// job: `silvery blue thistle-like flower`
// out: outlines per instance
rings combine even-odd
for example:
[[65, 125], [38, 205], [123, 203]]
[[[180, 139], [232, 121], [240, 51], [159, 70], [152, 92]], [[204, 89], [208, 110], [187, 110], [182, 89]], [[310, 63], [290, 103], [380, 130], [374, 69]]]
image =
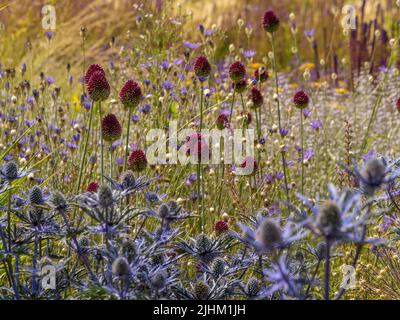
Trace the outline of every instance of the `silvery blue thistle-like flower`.
[[166, 283], [167, 277], [168, 276], [164, 270], [159, 270], [152, 276], [150, 280], [152, 287], [153, 287], [159, 290], [165, 287]]
[[[302, 211], [298, 213], [298, 223], [311, 231], [315, 234], [324, 237], [328, 237], [333, 240], [340, 241], [352, 242], [356, 243], [364, 240], [360, 235], [361, 227], [369, 223], [373, 214], [365, 206], [361, 205], [361, 195], [351, 190], [346, 190], [340, 193], [337, 190], [331, 183], [329, 186], [330, 199], [321, 204], [317, 195], [316, 200], [316, 204], [314, 204], [306, 197], [299, 194], [298, 197], [313, 214], [310, 218], [307, 213]], [[374, 243], [379, 240], [369, 239], [364, 241]]]
[[259, 280], [256, 278], [255, 277], [251, 277], [248, 281], [246, 285], [246, 290], [247, 294], [251, 297], [256, 297], [260, 290]]
[[35, 186], [31, 188], [29, 192], [29, 200], [30, 204], [35, 205], [43, 205], [45, 201], [42, 189], [38, 186]]
[[167, 204], [164, 203], [160, 205], [158, 212], [158, 216], [162, 219], [163, 219], [167, 218], [170, 212], [170, 210]]
[[115, 276], [120, 277], [126, 276], [130, 274], [130, 267], [128, 262], [126, 258], [124, 257], [117, 257], [112, 264], [112, 272]]
[[250, 227], [239, 221], [237, 224], [242, 231], [242, 235], [230, 230], [230, 235], [253, 249], [256, 253], [260, 254], [278, 248], [283, 248], [296, 241], [304, 237], [305, 233], [289, 219], [288, 219], [283, 227], [280, 227], [278, 220], [264, 217], [261, 213], [258, 213], [256, 217], [249, 218], [249, 222], [251, 223], [251, 227]]
[[0, 178], [2, 178], [6, 180], [11, 181], [22, 178], [30, 174], [32, 172], [27, 170], [19, 169], [17, 165], [14, 161], [9, 161], [4, 165], [0, 167]]
[[64, 195], [59, 191], [55, 191], [51, 196], [50, 199], [50, 203], [53, 207], [55, 210], [64, 212], [67, 210], [68, 206], [68, 204], [66, 200]]
[[212, 264], [212, 267], [211, 265], [213, 275], [218, 278], [219, 277], [224, 274], [225, 269], [226, 265], [225, 261], [221, 258], [216, 258]]
[[126, 239], [122, 242], [120, 251], [121, 255], [125, 256], [128, 260], [131, 263], [136, 256], [138, 255], [138, 250], [136, 245], [135, 242], [129, 239]]
[[210, 288], [208, 284], [203, 281], [198, 281], [194, 284], [193, 289], [193, 293], [196, 299], [199, 300], [207, 300], [208, 297], [210, 293]]
[[128, 189], [134, 187], [136, 183], [136, 180], [134, 175], [132, 171], [128, 170], [129, 171], [124, 172], [121, 177], [121, 185], [122, 185], [124, 189]]
[[212, 239], [203, 233], [198, 235], [195, 239], [191, 238], [187, 241], [183, 240], [178, 243], [177, 245], [180, 249], [198, 259], [201, 263], [207, 264], [213, 261], [217, 256], [222, 254], [230, 248], [232, 238], [228, 236], [221, 236], [215, 239]]
[[400, 174], [400, 169], [398, 166], [400, 159], [397, 159], [388, 164], [386, 158], [380, 158], [373, 156], [368, 159], [360, 171], [357, 164], [355, 161], [353, 170], [346, 168], [347, 172], [356, 178], [360, 183], [361, 191], [367, 196], [371, 197], [380, 188], [393, 182]]
[[110, 187], [106, 185], [101, 185], [98, 191], [99, 205], [105, 208], [111, 207], [114, 203], [114, 200], [111, 188]]
[[299, 298], [301, 285], [304, 284], [305, 280], [301, 278], [296, 274], [292, 274], [290, 267], [288, 264], [287, 257], [286, 255], [281, 255], [277, 262], [272, 263], [270, 268], [264, 270], [264, 274], [267, 276], [268, 282], [272, 284], [268, 290], [268, 294], [271, 295], [278, 291], [282, 291], [290, 296], [294, 298]]

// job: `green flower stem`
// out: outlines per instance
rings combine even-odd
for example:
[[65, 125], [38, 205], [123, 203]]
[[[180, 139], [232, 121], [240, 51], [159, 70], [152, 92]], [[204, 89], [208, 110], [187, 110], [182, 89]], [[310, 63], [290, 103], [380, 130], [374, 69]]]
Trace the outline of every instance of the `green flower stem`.
[[98, 102], [99, 110], [99, 122], [100, 134], [101, 152], [101, 175], [100, 179], [102, 184], [103, 184], [104, 178], [104, 143], [102, 129], [101, 123], [102, 119], [101, 101]]
[[[275, 90], [277, 97], [277, 101], [278, 119], [279, 135], [282, 129], [281, 120], [280, 104], [279, 97], [279, 92], [278, 75], [276, 61], [275, 43], [274, 39], [274, 35], [272, 32], [271, 37], [271, 42], [273, 54], [273, 65], [275, 81]], [[282, 163], [284, 175], [284, 179], [286, 195], [286, 202], [290, 202], [288, 186], [287, 172], [285, 155], [285, 151], [283, 150], [281, 151], [282, 159]]]
[[127, 133], [126, 137], [125, 152], [124, 167], [124, 171], [125, 171], [127, 166], [127, 162], [129, 151], [128, 147], [129, 143], [130, 126], [132, 109], [133, 108], [129, 107], [127, 123]]
[[331, 256], [330, 255], [330, 251], [331, 243], [329, 239], [327, 237], [326, 242], [326, 248], [325, 265], [324, 284], [324, 296], [325, 300], [329, 300], [330, 298], [330, 260]]
[[231, 103], [230, 114], [229, 118], [229, 122], [230, 124], [232, 120], [233, 110], [235, 99], [235, 91], [233, 91], [232, 101]]
[[300, 109], [300, 123], [301, 135], [300, 133], [301, 139], [301, 193], [304, 194], [304, 136], [303, 117], [303, 111], [304, 110]]
[[[205, 222], [204, 203], [204, 188], [203, 173], [203, 169], [201, 165], [201, 156], [202, 150], [198, 150], [199, 156], [200, 154], [200, 159], [196, 159], [198, 160], [197, 169], [197, 176], [198, 174], [197, 181], [198, 203], [199, 212], [201, 215], [201, 231], [205, 230], [204, 229]], [[202, 131], [203, 121], [203, 86], [201, 82], [200, 87], [200, 125], [199, 123], [200, 130], [199, 128], [200, 134], [200, 139], [202, 139], [201, 135]], [[197, 137], [197, 141], [196, 142], [198, 147], [199, 142], [198, 141], [199, 137]], [[200, 205], [201, 207], [201, 213], [200, 210]], [[201, 140], [200, 142], [200, 147], [201, 145]]]
[[81, 159], [79, 174], [76, 188], [76, 192], [79, 193], [81, 183], [83, 172], [83, 168], [84, 168], [87, 150], [89, 137], [91, 132], [92, 122], [94, 106], [92, 102], [89, 119], [89, 125], [85, 140], [84, 149], [82, 154]]

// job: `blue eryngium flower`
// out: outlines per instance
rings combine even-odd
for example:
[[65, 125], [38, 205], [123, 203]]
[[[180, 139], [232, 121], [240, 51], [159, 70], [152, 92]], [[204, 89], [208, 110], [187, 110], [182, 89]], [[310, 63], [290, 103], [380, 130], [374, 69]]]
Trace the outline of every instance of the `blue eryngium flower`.
[[267, 290], [267, 295], [271, 295], [279, 291], [294, 298], [299, 298], [301, 285], [305, 284], [305, 280], [300, 277], [296, 274], [293, 274], [292, 270], [288, 264], [288, 260], [286, 255], [282, 255], [276, 262], [272, 263], [270, 268], [264, 270], [264, 274], [266, 275], [267, 279], [272, 285]]
[[362, 227], [371, 222], [373, 214], [369, 207], [370, 202], [362, 203], [360, 194], [348, 189], [339, 193], [337, 189], [331, 184], [328, 187], [330, 195], [330, 199], [320, 202], [317, 194], [315, 204], [314, 204], [305, 196], [298, 194], [298, 197], [308, 209], [313, 213], [310, 217], [305, 211], [296, 209], [292, 206], [289, 206], [297, 212], [298, 223], [302, 225], [318, 236], [328, 237], [333, 240], [343, 242], [350, 242], [357, 243], [362, 242], [377, 243], [380, 241], [372, 240], [366, 240], [361, 236], [362, 232]]
[[357, 163], [355, 161], [353, 170], [346, 168], [347, 172], [357, 179], [359, 181], [361, 190], [366, 196], [373, 196], [376, 191], [380, 188], [394, 181], [400, 174], [400, 170], [399, 166], [400, 159], [397, 159], [389, 164], [385, 158], [379, 158], [375, 156], [371, 156], [365, 163], [361, 170], [358, 167]]
[[285, 248], [294, 241], [299, 240], [305, 236], [305, 233], [301, 230], [289, 219], [282, 228], [280, 225], [279, 219], [274, 219], [266, 217], [258, 213], [256, 217], [248, 218], [251, 226], [248, 226], [241, 222], [236, 223], [242, 231], [243, 235], [241, 235], [233, 231], [230, 232], [230, 235], [253, 249], [256, 253], [261, 254], [277, 248]]
[[13, 161], [10, 161], [3, 165], [0, 169], [0, 178], [1, 178], [10, 182], [14, 180], [22, 178], [30, 174], [32, 171], [22, 169], [18, 168], [17, 164]]

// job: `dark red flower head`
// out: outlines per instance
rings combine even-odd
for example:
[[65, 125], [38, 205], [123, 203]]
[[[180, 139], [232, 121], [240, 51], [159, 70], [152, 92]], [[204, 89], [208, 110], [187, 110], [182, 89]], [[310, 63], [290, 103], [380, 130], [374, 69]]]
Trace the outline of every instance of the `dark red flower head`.
[[198, 132], [194, 132], [194, 133], [189, 134], [186, 139], [185, 147], [187, 156], [192, 155], [196, 163], [207, 162], [209, 160], [211, 153], [210, 149], [207, 143], [205, 138], [202, 134]]
[[229, 228], [228, 223], [222, 220], [218, 221], [214, 224], [214, 231], [218, 234], [216, 235], [220, 235], [225, 232], [229, 230]]
[[93, 101], [103, 101], [107, 99], [109, 97], [110, 93], [110, 86], [103, 72], [99, 71], [97, 71], [92, 74], [88, 83], [87, 86], [88, 93], [90, 97]]
[[257, 68], [254, 72], [254, 76], [255, 80], [256, 80], [262, 83], [268, 80], [268, 72], [266, 68], [264, 67], [259, 67], [261, 68]]
[[278, 30], [280, 21], [273, 11], [266, 11], [264, 14], [262, 21], [262, 25], [265, 31], [270, 32], [268, 33], [273, 33]]
[[103, 117], [101, 125], [101, 130], [104, 141], [113, 142], [117, 140], [121, 137], [122, 133], [122, 128], [120, 123], [116, 116], [113, 114], [108, 114]]
[[242, 93], [246, 90], [247, 86], [247, 81], [248, 80], [244, 79], [232, 83], [232, 86], [235, 91], [235, 92]]
[[97, 192], [99, 188], [99, 184], [96, 182], [90, 182], [87, 188], [87, 191], [90, 192]]
[[97, 72], [101, 72], [105, 77], [105, 72], [103, 68], [103, 67], [98, 64], [94, 64], [90, 65], [85, 73], [84, 78], [86, 84], [88, 84], [90, 79], [93, 74], [93, 73]]
[[227, 115], [223, 114], [220, 114], [217, 119], [216, 122], [217, 128], [220, 130], [222, 130], [228, 127], [229, 127], [229, 121]]
[[208, 60], [205, 56], [201, 56], [197, 57], [193, 65], [193, 69], [197, 77], [201, 77], [205, 78], [209, 76], [211, 72], [211, 66]]
[[399, 112], [400, 112], [400, 99], [399, 97], [396, 103], [396, 107]]
[[239, 81], [244, 79], [246, 75], [246, 69], [245, 65], [241, 62], [240, 61], [236, 61], [230, 66], [229, 71], [229, 75], [231, 79], [235, 82]]
[[144, 170], [146, 168], [147, 164], [147, 159], [145, 154], [142, 150], [138, 149], [132, 151], [129, 157], [127, 162], [130, 169], [135, 172], [139, 172]]
[[240, 164], [240, 168], [244, 171], [245, 169], [244, 174], [248, 175], [252, 175], [255, 174], [258, 168], [258, 165], [255, 159], [251, 156], [247, 156], [244, 161]]
[[296, 93], [293, 98], [293, 101], [296, 107], [303, 109], [307, 107], [309, 102], [309, 98], [307, 94], [302, 90], [301, 90], [297, 92]]
[[253, 103], [253, 107], [256, 108], [260, 107], [263, 103], [263, 97], [260, 91], [256, 86], [252, 87], [250, 96], [251, 100]]
[[242, 113], [241, 111], [241, 115], [243, 118], [243, 114], [245, 118], [244, 121], [247, 126], [250, 125], [253, 119], [253, 117], [251, 113], [249, 112], [244, 115], [243, 111]]
[[136, 81], [130, 80], [128, 80], [124, 85], [121, 90], [119, 94], [120, 99], [123, 105], [128, 108], [132, 108], [137, 106], [142, 99], [143, 98], [141, 89], [139, 85]]

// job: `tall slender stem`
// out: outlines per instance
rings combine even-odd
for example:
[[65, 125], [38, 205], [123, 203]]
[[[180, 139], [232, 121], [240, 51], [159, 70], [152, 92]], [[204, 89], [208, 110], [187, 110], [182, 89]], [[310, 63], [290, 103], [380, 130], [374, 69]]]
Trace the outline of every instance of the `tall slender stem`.
[[201, 150], [202, 147], [202, 143], [201, 143], [203, 138], [201, 134], [202, 133], [203, 119], [203, 86], [201, 82], [200, 87], [200, 121], [199, 125], [200, 137], [197, 137], [197, 141], [196, 141], [198, 149], [199, 149], [200, 146], [200, 150], [198, 150], [197, 150], [198, 154], [197, 158], [198, 163], [197, 166], [197, 170], [198, 178], [197, 176], [198, 191], [197, 189], [198, 195], [198, 203], [200, 207], [201, 205], [201, 231], [205, 230], [204, 229], [205, 222], [204, 205], [204, 188], [203, 173], [203, 169], [201, 165], [202, 155], [203, 150]]
[[229, 122], [230, 124], [232, 120], [233, 110], [235, 99], [235, 91], [233, 91], [232, 99], [231, 103], [230, 114], [229, 118]]
[[128, 147], [129, 145], [129, 141], [130, 127], [131, 117], [132, 109], [133, 108], [129, 107], [127, 123], [127, 132], [126, 137], [125, 152], [124, 167], [124, 171], [126, 170], [127, 162], [129, 151]]
[[101, 101], [98, 102], [99, 110], [99, 122], [100, 134], [101, 152], [101, 176], [100, 178], [102, 184], [104, 180], [104, 143], [102, 129], [101, 123], [102, 121], [102, 114], [101, 105]]
[[[272, 32], [271, 37], [271, 42], [273, 54], [273, 65], [275, 81], [275, 91], [277, 98], [276, 97], [278, 115], [278, 119], [279, 135], [281, 132], [282, 127], [281, 122], [280, 102], [279, 100], [279, 92], [278, 75], [276, 61], [276, 56], [274, 39], [274, 35]], [[281, 150], [282, 159], [282, 163], [284, 174], [284, 179], [286, 195], [286, 200], [290, 203], [288, 185], [287, 172], [285, 154], [285, 150]]]
[[[11, 229], [11, 207], [12, 193], [10, 188], [9, 192], [8, 197], [7, 218], [8, 228], [8, 240], [9, 248], [8, 248], [11, 253], [12, 246]], [[7, 250], [7, 248], [4, 248], [4, 250]]]
[[326, 241], [326, 253], [325, 266], [324, 285], [325, 290], [324, 293], [325, 300], [329, 300], [330, 298], [330, 248], [331, 246], [330, 239], [327, 238]]
[[301, 140], [301, 181], [301, 193], [304, 194], [304, 136], [303, 117], [303, 111], [304, 110], [300, 109], [300, 126], [301, 134], [300, 132]]
[[109, 175], [111, 179], [113, 175], [112, 176], [113, 170], [112, 171], [113, 166], [113, 151], [111, 149], [112, 145], [110, 143], [109, 158]]
[[81, 157], [81, 160], [79, 174], [76, 188], [76, 192], [78, 193], [80, 189], [81, 179], [82, 181], [83, 170], [85, 162], [88, 145], [89, 135], [90, 137], [92, 124], [93, 112], [94, 106], [92, 101], [89, 119], [89, 123], [88, 132], [87, 130], [85, 141], [83, 153]]

